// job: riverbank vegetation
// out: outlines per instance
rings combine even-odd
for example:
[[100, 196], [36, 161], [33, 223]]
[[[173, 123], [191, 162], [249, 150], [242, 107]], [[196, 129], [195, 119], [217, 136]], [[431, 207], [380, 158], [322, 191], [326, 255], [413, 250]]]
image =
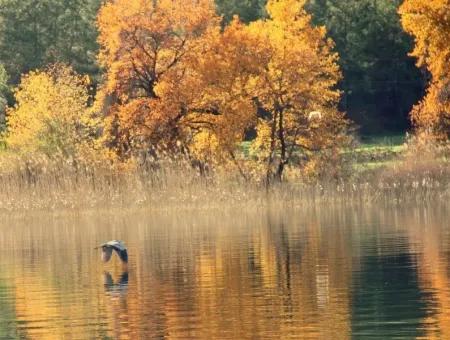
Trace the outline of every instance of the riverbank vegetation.
[[[412, 149], [408, 144], [403, 154], [394, 160], [382, 162], [376, 165], [348, 162], [355, 167], [337, 177], [322, 177], [313, 181], [310, 177], [293, 177], [289, 167], [284, 182], [273, 183], [269, 188], [262, 181], [246, 180], [238, 172], [208, 164], [201, 165], [193, 164], [189, 155], [180, 153], [177, 157], [165, 157], [165, 150], [156, 153], [162, 156], [156, 163], [151, 159], [122, 163], [111, 163], [93, 159], [88, 163], [83, 159], [67, 158], [62, 155], [51, 157], [35, 154], [26, 157], [4, 153], [0, 159], [0, 209], [8, 211], [24, 210], [99, 209], [142, 207], [148, 209], [198, 209], [243, 206], [254, 209], [280, 205], [284, 207], [295, 206], [357, 204], [386, 204], [390, 205], [415, 203], [428, 204], [437, 201], [447, 201], [450, 195], [450, 169], [448, 165], [448, 146], [419, 145], [420, 150]], [[422, 157], [417, 157], [417, 151]]]
[[[182, 206], [247, 202], [266, 204], [271, 201], [298, 204], [321, 202], [425, 201], [448, 196], [450, 175], [448, 142], [450, 55], [445, 39], [448, 34], [448, 4], [444, 1], [406, 0], [399, 9], [404, 30], [414, 38], [415, 48], [412, 53], [422, 71], [430, 78], [425, 98], [410, 109], [412, 128], [408, 134], [382, 143], [360, 134], [353, 110], [347, 115], [344, 104], [352, 94], [348, 82], [365, 68], [366, 79], [373, 78], [378, 64], [350, 63], [363, 55], [363, 49], [349, 49], [340, 23], [330, 20], [338, 18], [338, 4], [331, 1], [269, 0], [265, 5], [257, 1], [246, 6], [224, 1], [201, 0], [196, 2], [174, 1], [113, 0], [102, 4], [93, 2], [82, 11], [78, 1], [66, 12], [56, 5], [54, 20], [60, 23], [65, 14], [73, 17], [76, 28], [86, 33], [83, 39], [74, 34], [68, 47], [67, 37], [55, 37], [49, 26], [41, 25], [39, 54], [31, 57], [24, 41], [11, 41], [19, 26], [7, 27], [7, 23], [17, 19], [13, 0], [3, 0], [8, 20], [2, 20], [0, 46], [11, 43], [11, 48], [0, 53], [0, 109], [7, 113], [0, 142], [0, 209], [33, 208], [65, 208], [126, 205], [163, 206], [170, 204]], [[401, 28], [395, 4], [372, 8], [377, 23], [387, 14], [386, 28], [402, 38], [402, 58], [406, 59], [407, 35]], [[410, 72], [403, 70], [402, 77], [415, 76], [416, 68]], [[348, 25], [350, 32], [362, 25]], [[22, 58], [12, 58], [12, 50]], [[389, 90], [395, 92], [401, 82]], [[23, 12], [29, 11], [25, 0]], [[44, 6], [38, 13], [50, 10]]]

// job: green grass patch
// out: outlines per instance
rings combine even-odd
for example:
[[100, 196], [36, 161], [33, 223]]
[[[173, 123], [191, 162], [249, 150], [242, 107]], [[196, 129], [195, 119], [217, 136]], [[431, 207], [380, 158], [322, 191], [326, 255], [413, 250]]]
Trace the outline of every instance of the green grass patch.
[[355, 158], [354, 170], [358, 172], [369, 170], [374, 170], [385, 167], [388, 168], [398, 163], [399, 156], [406, 150], [406, 135], [388, 135], [386, 136], [364, 136], [360, 137], [360, 144], [355, 149], [347, 151]]
[[373, 149], [380, 150], [390, 150], [396, 152], [403, 151], [405, 147], [406, 137], [403, 133], [402, 135], [375, 136], [362, 136], [360, 139], [360, 144], [356, 150], [364, 150], [368, 151]]

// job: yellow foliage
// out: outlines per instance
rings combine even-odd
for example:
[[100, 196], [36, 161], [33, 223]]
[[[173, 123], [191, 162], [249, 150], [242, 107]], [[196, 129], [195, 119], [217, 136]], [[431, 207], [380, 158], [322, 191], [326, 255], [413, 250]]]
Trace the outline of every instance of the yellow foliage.
[[[101, 9], [98, 17], [101, 51], [99, 59], [106, 72], [106, 80], [98, 96], [98, 104], [107, 116], [105, 123], [109, 146], [122, 155], [134, 150], [146, 150], [159, 144], [170, 147], [180, 142], [197, 157], [203, 159], [213, 156], [223, 159], [229, 157], [243, 174], [238, 151], [248, 132], [256, 126], [257, 136], [251, 149], [259, 163], [268, 163], [268, 176], [275, 166], [283, 167], [289, 163], [298, 150], [316, 152], [342, 144], [345, 131], [345, 118], [336, 108], [341, 94], [335, 88], [341, 76], [331, 41], [327, 39], [325, 29], [311, 26], [311, 17], [303, 10], [304, 0], [286, 0], [268, 1], [267, 8], [270, 18], [245, 25], [236, 18], [225, 28], [220, 27], [220, 18], [215, 14], [213, 0], [201, 0], [194, 3], [178, 0], [145, 1], [141, 0], [117, 0], [106, 3]], [[311, 111], [323, 111], [321, 122], [310, 122], [308, 116]]]
[[[335, 88], [341, 76], [337, 62], [338, 56], [332, 51], [334, 44], [326, 38], [326, 32], [324, 28], [312, 26], [311, 17], [303, 10], [304, 1], [296, 0], [270, 0], [267, 5], [268, 19], [255, 22], [249, 25], [247, 29], [248, 33], [260, 41], [256, 46], [259, 54], [264, 56], [260, 69], [249, 84], [248, 89], [257, 100], [260, 108], [266, 113], [259, 124], [258, 135], [254, 142], [257, 149], [264, 145], [262, 154], [266, 156], [268, 181], [273, 174], [281, 179], [284, 167], [290, 163], [296, 153], [306, 154], [340, 146], [345, 142], [346, 121], [343, 114], [336, 109], [341, 93]], [[322, 111], [321, 119], [312, 121], [308, 119], [311, 111]]]
[[56, 64], [43, 71], [33, 71], [23, 77], [19, 86], [15, 91], [16, 105], [7, 111], [7, 130], [5, 140], [9, 148], [23, 152], [41, 151], [50, 154], [58, 152], [68, 155], [74, 155], [89, 144], [93, 143], [97, 132], [96, 127], [100, 122], [91, 115], [88, 106], [89, 95], [87, 79], [74, 73], [70, 67], [64, 65]]
[[212, 159], [216, 156], [219, 149], [219, 145], [216, 137], [207, 130], [196, 134], [193, 139], [190, 149], [191, 153], [199, 159], [205, 160], [207, 161]]
[[196, 106], [202, 103], [201, 93], [202, 87], [196, 69], [200, 59], [208, 47], [208, 37], [216, 37], [216, 33], [220, 28], [220, 19], [215, 13], [214, 3], [209, 0], [201, 0], [194, 2], [175, 0], [146, 1], [140, 0], [117, 0], [106, 3], [101, 9], [98, 18], [98, 25], [100, 33], [99, 42], [101, 46], [99, 61], [106, 70], [106, 81], [98, 98], [114, 98], [104, 109], [109, 117], [110, 126], [115, 125], [115, 130], [109, 131], [112, 139], [116, 138], [115, 145], [123, 151], [128, 148], [161, 142], [172, 143], [177, 140], [189, 138], [181, 134], [187, 133], [181, 120], [197, 108], [206, 111], [211, 108]]
[[250, 149], [251, 153], [259, 159], [265, 160], [268, 159], [270, 152], [271, 128], [267, 120], [259, 119], [256, 128], [256, 138], [252, 142]]
[[427, 91], [426, 97], [412, 110], [412, 120], [420, 129], [435, 133], [445, 136], [447, 139], [450, 135], [450, 45], [448, 41], [450, 34], [450, 0], [405, 0], [400, 8], [400, 12], [403, 26], [406, 31], [414, 36], [415, 46], [414, 50], [411, 55], [417, 57], [417, 65], [420, 67], [426, 67], [432, 76], [432, 80]]

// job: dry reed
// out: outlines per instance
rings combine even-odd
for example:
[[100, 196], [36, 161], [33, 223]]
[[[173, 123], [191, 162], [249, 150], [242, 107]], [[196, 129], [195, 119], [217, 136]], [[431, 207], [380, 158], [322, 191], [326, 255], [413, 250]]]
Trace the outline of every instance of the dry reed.
[[449, 163], [441, 160], [427, 159], [419, 162], [420, 157], [406, 158], [400, 161], [393, 167], [376, 171], [367, 171], [361, 174], [307, 184], [294, 180], [272, 185], [269, 189], [259, 183], [240, 179], [238, 175], [213, 170], [205, 171], [193, 166], [189, 160], [172, 158], [157, 162], [145, 162], [125, 169], [112, 166], [106, 162], [88, 162], [60, 157], [49, 158], [43, 155], [23, 156], [0, 154], [0, 210], [14, 211], [21, 210], [103, 209], [116, 208], [143, 207], [153, 209], [220, 208], [240, 206], [247, 208], [279, 205], [285, 207], [328, 203], [364, 203], [381, 202], [389, 204], [404, 202], [427, 202], [437, 199], [448, 199], [450, 192], [450, 170]]

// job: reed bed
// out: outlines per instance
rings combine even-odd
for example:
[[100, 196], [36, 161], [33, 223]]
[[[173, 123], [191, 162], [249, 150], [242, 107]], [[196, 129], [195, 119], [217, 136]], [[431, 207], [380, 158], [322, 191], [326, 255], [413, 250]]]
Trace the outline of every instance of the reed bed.
[[206, 173], [185, 160], [136, 163], [132, 166], [124, 167], [113, 166], [107, 162], [89, 162], [59, 157], [50, 158], [43, 155], [23, 156], [2, 154], [0, 158], [0, 210], [7, 211], [83, 209], [105, 209], [142, 207], [148, 209], [197, 209], [234, 207], [238, 206], [248, 209], [278, 205], [282, 207], [315, 205], [316, 204], [380, 203], [395, 204], [408, 202], [425, 203], [435, 200], [447, 200], [450, 196], [450, 167], [447, 161], [428, 159], [419, 162], [420, 157], [412, 157], [398, 161], [395, 166], [374, 171], [367, 171], [339, 178], [307, 182], [291, 179], [268, 187], [257, 181], [246, 181], [232, 172], [211, 169]]

